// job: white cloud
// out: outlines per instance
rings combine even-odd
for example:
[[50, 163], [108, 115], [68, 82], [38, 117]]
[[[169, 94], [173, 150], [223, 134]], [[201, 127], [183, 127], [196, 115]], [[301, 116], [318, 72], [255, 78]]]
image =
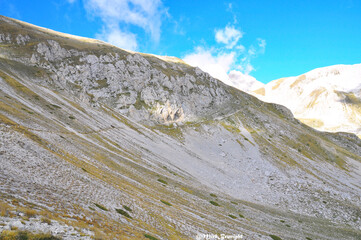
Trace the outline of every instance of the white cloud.
[[220, 29], [216, 30], [215, 38], [218, 43], [222, 43], [226, 45], [226, 48], [230, 49], [234, 47], [236, 45], [240, 38], [242, 38], [243, 34], [240, 30], [238, 30], [233, 26], [227, 26], [223, 29]]
[[253, 66], [251, 65], [250, 60], [248, 60], [248, 59], [241, 64], [244, 66], [241, 66], [241, 71], [242, 69], [244, 73], [248, 75], [249, 74], [253, 71], [255, 70]]
[[266, 40], [259, 38], [257, 39], [259, 47], [264, 50], [266, 46]]
[[229, 85], [233, 86], [246, 92], [248, 92], [256, 90], [264, 86], [264, 84], [258, 81], [253, 77], [247, 74], [241, 72], [239, 71], [233, 70], [228, 74], [229, 78]]
[[102, 33], [96, 35], [96, 38], [100, 39], [116, 46], [125, 49], [135, 51], [137, 48], [137, 43], [135, 34], [120, 31], [120, 29], [118, 28], [112, 28], [114, 29], [109, 29], [105, 30], [104, 29]]
[[235, 47], [238, 51], [238, 52], [242, 53], [246, 50], [245, 46], [241, 45], [239, 45]]
[[224, 46], [219, 48], [212, 48], [196, 47], [194, 52], [190, 53], [183, 57], [184, 61], [193, 66], [197, 66], [204, 71], [209, 73], [213, 77], [218, 79], [229, 85], [245, 91], [249, 91], [257, 89], [263, 86], [263, 84], [257, 81], [254, 77], [250, 76], [250, 73], [256, 70], [251, 63], [252, 59], [265, 52], [266, 42], [264, 39], [258, 38], [256, 42], [247, 48], [238, 42], [242, 38], [243, 34], [240, 30], [238, 30], [233, 26], [227, 25], [224, 29], [216, 30], [215, 33], [215, 38], [218, 44], [223, 42]]
[[249, 56], [252, 56], [256, 54], [256, 50], [254, 46], [251, 46], [248, 51]]
[[212, 77], [216, 78], [229, 85], [244, 91], [249, 91], [256, 90], [264, 85], [258, 81], [253, 77], [248, 74], [254, 69], [251, 64], [247, 63], [243, 66], [238, 65], [237, 68], [240, 68], [243, 72], [232, 69], [235, 65], [237, 59], [235, 52], [223, 53], [225, 52], [217, 52], [217, 49], [205, 49], [202, 47], [197, 47], [194, 52], [187, 55], [183, 59], [184, 61], [193, 66], [199, 67], [202, 70], [209, 73]]
[[182, 59], [189, 64], [193, 66], [197, 66], [204, 71], [209, 73], [213, 77], [218, 79], [222, 81], [228, 81], [228, 75], [227, 73], [230, 69], [235, 60], [235, 55], [233, 52], [229, 53], [215, 53], [215, 50], [207, 50], [201, 47], [197, 47], [194, 53], [188, 54]]
[[163, 6], [161, 0], [84, 0], [85, 8], [92, 14], [101, 18], [104, 24], [102, 33], [101, 33], [96, 36], [101, 36], [103, 40], [109, 39], [113, 41], [112, 43], [118, 46], [126, 46], [124, 40], [133, 41], [126, 44], [134, 48], [138, 46], [135, 34], [120, 28], [119, 24], [123, 24], [140, 27], [150, 35], [153, 41], [158, 42], [161, 34], [161, 23], [162, 17], [167, 13]]

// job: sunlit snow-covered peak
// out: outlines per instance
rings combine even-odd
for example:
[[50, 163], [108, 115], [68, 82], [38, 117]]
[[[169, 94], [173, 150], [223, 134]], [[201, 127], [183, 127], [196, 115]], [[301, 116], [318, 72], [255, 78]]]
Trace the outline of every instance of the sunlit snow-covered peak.
[[333, 131], [343, 131], [355, 133], [360, 136], [361, 132], [361, 64], [353, 65], [337, 65], [316, 69], [296, 77], [283, 78], [275, 80], [252, 92], [256, 96], [265, 101], [281, 104], [289, 108], [297, 118], [307, 124], [320, 130]]

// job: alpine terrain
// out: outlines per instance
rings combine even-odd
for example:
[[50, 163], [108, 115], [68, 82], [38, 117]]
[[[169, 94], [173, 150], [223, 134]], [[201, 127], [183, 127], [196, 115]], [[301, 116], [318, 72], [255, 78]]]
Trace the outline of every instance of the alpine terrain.
[[[31, 239], [79, 239], [210, 239], [223, 236], [235, 239], [361, 239], [361, 140], [353, 134], [319, 132], [296, 120], [288, 109], [280, 105], [262, 102], [255, 97], [226, 85], [197, 68], [191, 67], [179, 59], [126, 51], [100, 41], [63, 34], [5, 17], [0, 18], [0, 239], [26, 235]], [[353, 95], [345, 90], [337, 93], [348, 101], [354, 101]]]
[[260, 88], [255, 90], [247, 91], [265, 101], [281, 104], [289, 108], [297, 119], [310, 126], [322, 131], [338, 132], [340, 131], [353, 133], [361, 137], [361, 64], [353, 65], [338, 65], [316, 69], [296, 77], [282, 78], [271, 82]]

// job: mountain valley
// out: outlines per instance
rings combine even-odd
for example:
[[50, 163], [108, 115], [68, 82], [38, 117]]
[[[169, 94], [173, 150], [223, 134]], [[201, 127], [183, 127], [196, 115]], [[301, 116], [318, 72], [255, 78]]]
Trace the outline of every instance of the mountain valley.
[[277, 104], [263, 102], [255, 97], [225, 84], [197, 68], [191, 67], [179, 59], [127, 51], [97, 40], [72, 36], [0, 16], [0, 233], [7, 235], [13, 231], [24, 230], [34, 233], [49, 233], [62, 239], [207, 239], [202, 234], [242, 235], [242, 239], [359, 239], [361, 234], [361, 140], [355, 134], [343, 132], [333, 133], [318, 131], [297, 120], [287, 108]]

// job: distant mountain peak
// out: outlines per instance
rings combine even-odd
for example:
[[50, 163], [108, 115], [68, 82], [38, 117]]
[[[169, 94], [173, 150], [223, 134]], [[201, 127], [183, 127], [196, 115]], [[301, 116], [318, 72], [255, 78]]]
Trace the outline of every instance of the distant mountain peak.
[[299, 76], [279, 79], [266, 84], [263, 88], [250, 92], [264, 101], [278, 103], [286, 106], [294, 113], [295, 117], [307, 124], [320, 130], [336, 132], [337, 131], [342, 131], [354, 133], [361, 136], [361, 108], [360, 101], [361, 97], [360, 93], [361, 89], [361, 64], [356, 64], [352, 65], [337, 65], [315, 69]]

